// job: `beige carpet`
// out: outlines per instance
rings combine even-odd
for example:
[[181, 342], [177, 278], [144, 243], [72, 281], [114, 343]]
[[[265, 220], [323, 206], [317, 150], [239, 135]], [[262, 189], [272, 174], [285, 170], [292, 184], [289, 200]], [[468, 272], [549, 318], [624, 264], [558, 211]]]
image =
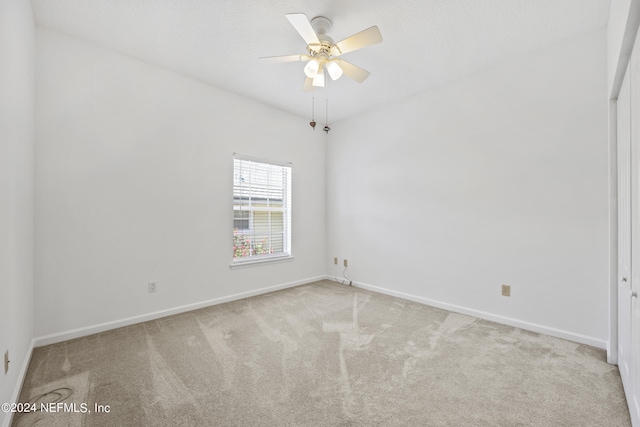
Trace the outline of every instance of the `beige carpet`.
[[[35, 349], [21, 395], [20, 402], [49, 403], [60, 412], [21, 413], [14, 418], [13, 426], [368, 426], [630, 426], [630, 422], [617, 367], [607, 364], [603, 350], [510, 327], [331, 282], [319, 282]], [[95, 404], [102, 405], [111, 412], [95, 413]]]

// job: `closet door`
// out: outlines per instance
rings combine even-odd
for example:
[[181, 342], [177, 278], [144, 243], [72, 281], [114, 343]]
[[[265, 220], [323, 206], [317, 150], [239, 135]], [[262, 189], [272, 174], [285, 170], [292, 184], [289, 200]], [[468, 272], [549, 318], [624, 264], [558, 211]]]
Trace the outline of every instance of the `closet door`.
[[631, 228], [631, 248], [632, 260], [631, 269], [632, 275], [631, 288], [629, 293], [630, 315], [631, 353], [629, 357], [630, 363], [629, 368], [631, 379], [629, 388], [625, 388], [632, 420], [635, 426], [640, 426], [640, 304], [638, 300], [638, 294], [640, 290], [640, 175], [639, 171], [640, 163], [640, 44], [637, 38], [630, 62], [630, 68], [626, 73], [630, 74], [631, 98], [630, 118], [631, 136]]
[[627, 69], [617, 103], [617, 154], [618, 176], [618, 364], [625, 390], [631, 391], [631, 322], [631, 301], [629, 296], [631, 288], [631, 158], [631, 108], [630, 73]]

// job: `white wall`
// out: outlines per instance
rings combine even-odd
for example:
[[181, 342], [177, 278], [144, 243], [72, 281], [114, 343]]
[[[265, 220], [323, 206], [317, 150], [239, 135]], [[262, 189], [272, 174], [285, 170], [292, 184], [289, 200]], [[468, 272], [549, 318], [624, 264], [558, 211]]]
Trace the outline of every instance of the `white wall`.
[[[333, 125], [327, 156], [327, 267], [330, 274], [339, 276], [343, 269], [333, 265], [333, 256], [350, 260], [347, 274], [354, 282], [440, 303], [449, 307], [605, 347], [608, 334], [608, 186], [606, 30], [602, 30], [493, 67], [445, 86]], [[501, 297], [501, 284], [511, 284], [511, 298]]]
[[[145, 63], [48, 30], [38, 29], [36, 47], [38, 62], [37, 91], [36, 212], [36, 337], [59, 334], [74, 330], [277, 285], [307, 280], [324, 275], [325, 233], [325, 137], [323, 132], [311, 131], [306, 120]], [[234, 152], [273, 160], [293, 162], [293, 262], [230, 270], [232, 238], [232, 156]], [[147, 292], [148, 281], [156, 281], [158, 290], [154, 295]]]
[[[19, 385], [21, 368], [28, 360], [33, 334], [33, 159], [34, 139], [34, 47], [35, 31], [30, 2], [23, 0], [5, 0], [0, 3], [0, 403], [12, 401], [14, 392]], [[2, 366], [3, 355], [8, 349], [11, 361], [9, 372], [5, 375]], [[9, 421], [8, 415], [0, 411], [0, 426]]]

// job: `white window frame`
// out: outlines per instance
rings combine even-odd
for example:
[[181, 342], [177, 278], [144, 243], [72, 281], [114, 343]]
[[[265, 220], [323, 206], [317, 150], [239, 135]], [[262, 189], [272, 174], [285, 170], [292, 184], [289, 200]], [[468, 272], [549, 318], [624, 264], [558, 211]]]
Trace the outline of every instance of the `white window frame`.
[[[232, 226], [235, 225], [233, 219], [237, 210], [247, 210], [251, 212], [249, 221], [251, 225], [254, 220], [253, 211], [274, 211], [283, 213], [282, 243], [283, 251], [279, 253], [251, 255], [244, 257], [238, 257], [232, 256], [231, 268], [244, 267], [259, 264], [286, 261], [292, 260], [291, 243], [291, 185], [292, 167], [291, 163], [277, 162], [234, 153], [233, 158], [233, 199]], [[250, 173], [276, 167], [282, 169], [282, 181], [277, 181], [273, 187], [268, 181], [260, 183], [259, 189], [264, 192], [266, 187], [267, 194], [282, 192], [281, 199], [275, 199], [282, 201], [282, 207], [276, 206], [252, 206], [252, 200], [253, 192], [251, 179], [245, 184], [243, 171], [247, 170], [247, 176], [252, 177]], [[239, 194], [249, 194], [249, 200], [244, 199], [244, 203], [239, 203]], [[252, 234], [254, 229], [249, 230]]]

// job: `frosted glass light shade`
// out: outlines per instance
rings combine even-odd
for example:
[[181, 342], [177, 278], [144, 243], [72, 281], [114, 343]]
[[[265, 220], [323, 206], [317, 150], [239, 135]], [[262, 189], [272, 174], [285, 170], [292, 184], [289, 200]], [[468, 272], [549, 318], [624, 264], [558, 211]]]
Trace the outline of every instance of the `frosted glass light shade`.
[[336, 80], [340, 78], [342, 76], [343, 72], [342, 68], [340, 67], [338, 63], [334, 61], [331, 61], [326, 64], [326, 69], [330, 76], [332, 80]]
[[319, 62], [318, 60], [314, 58], [309, 61], [304, 68], [304, 72], [307, 77], [314, 78], [318, 73], [320, 66]]
[[324, 87], [325, 85], [325, 79], [324, 72], [321, 71], [317, 73], [315, 77], [313, 77], [312, 85], [316, 87]]

